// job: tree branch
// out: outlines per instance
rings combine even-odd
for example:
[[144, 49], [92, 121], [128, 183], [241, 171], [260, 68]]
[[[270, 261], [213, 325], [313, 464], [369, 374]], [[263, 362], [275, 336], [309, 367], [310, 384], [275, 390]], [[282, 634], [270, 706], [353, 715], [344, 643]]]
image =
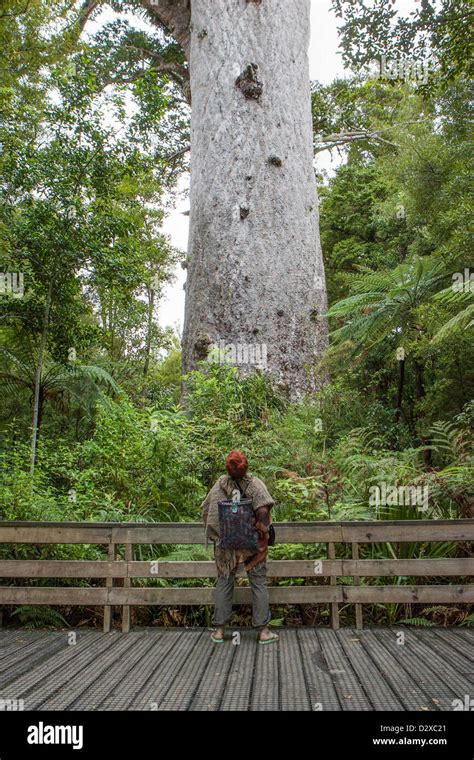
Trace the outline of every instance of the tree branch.
[[168, 31], [176, 40], [181, 45], [189, 60], [190, 22], [191, 13], [190, 10], [190, 0], [141, 0], [141, 5], [149, 12], [150, 16]]
[[399, 148], [400, 146], [396, 143], [387, 140], [381, 136], [379, 131], [363, 130], [351, 132], [349, 131], [320, 137], [320, 139], [315, 141], [321, 147], [315, 147], [315, 153], [341, 146], [360, 140], [374, 140], [389, 145], [390, 147]]
[[87, 22], [90, 18], [95, 10], [102, 4], [103, 4], [103, 0], [86, 0], [83, 4], [80, 9], [77, 21], [81, 34], [84, 29]]
[[[151, 59], [153, 63], [148, 70], [160, 73], [167, 73], [180, 88], [184, 96], [187, 103], [190, 104], [190, 99], [189, 72], [187, 68], [181, 64], [173, 61], [169, 61], [162, 55], [156, 52], [130, 44], [127, 44], [122, 47], [142, 53], [144, 57]], [[129, 82], [134, 81], [142, 75], [137, 75], [131, 79], [122, 81]]]
[[320, 147], [315, 147], [315, 153], [341, 146], [359, 140], [374, 140], [388, 145], [394, 148], [400, 148], [400, 145], [381, 136], [385, 132], [389, 131], [402, 126], [404, 127], [410, 124], [419, 124], [429, 120], [431, 117], [410, 120], [395, 124], [379, 129], [371, 129], [347, 130], [339, 133], [331, 134], [326, 136], [320, 135], [315, 135], [315, 143], [320, 145]]
[[189, 151], [190, 151], [191, 146], [188, 144], [183, 147], [171, 155], [167, 156], [164, 160], [167, 162], [171, 162], [184, 155]]
[[30, 0], [27, 0], [27, 1], [26, 5], [24, 9], [17, 12], [10, 13], [0, 14], [0, 19], [5, 18], [15, 18], [19, 16], [24, 15], [28, 10], [30, 4]]

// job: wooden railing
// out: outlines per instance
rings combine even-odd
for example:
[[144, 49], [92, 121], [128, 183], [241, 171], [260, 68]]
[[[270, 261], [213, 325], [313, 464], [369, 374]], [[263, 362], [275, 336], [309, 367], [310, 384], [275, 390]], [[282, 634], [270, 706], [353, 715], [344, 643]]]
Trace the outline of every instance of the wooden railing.
[[[214, 591], [213, 587], [133, 587], [133, 578], [171, 579], [214, 578], [216, 573], [213, 561], [139, 561], [133, 560], [133, 545], [204, 544], [203, 525], [192, 523], [0, 522], [0, 544], [93, 544], [107, 547], [108, 561], [0, 560], [0, 605], [104, 605], [104, 631], [110, 631], [113, 605], [122, 606], [122, 631], [130, 631], [130, 607], [134, 605], [213, 605]], [[278, 544], [327, 544], [327, 557], [301, 560], [269, 560], [267, 578], [329, 578], [329, 585], [269, 586], [270, 602], [274, 604], [331, 604], [331, 627], [339, 628], [339, 604], [355, 604], [357, 628], [362, 628], [362, 604], [367, 603], [474, 603], [474, 586], [467, 583], [424, 585], [360, 585], [360, 578], [390, 577], [467, 578], [474, 575], [474, 558], [400, 559], [359, 559], [360, 544], [415, 542], [474, 542], [474, 520], [414, 520], [410, 521], [375, 521], [288, 523], [275, 523]], [[5, 585], [5, 579], [45, 579], [68, 578], [105, 579], [105, 587], [67, 587]], [[251, 602], [251, 588], [239, 586], [235, 588], [234, 603], [241, 604]], [[351, 544], [351, 559], [338, 559], [336, 549], [339, 544]], [[339, 584], [338, 578], [352, 577], [353, 585]], [[119, 546], [124, 546], [124, 559], [116, 558]], [[122, 579], [123, 586], [114, 585], [114, 579]]]

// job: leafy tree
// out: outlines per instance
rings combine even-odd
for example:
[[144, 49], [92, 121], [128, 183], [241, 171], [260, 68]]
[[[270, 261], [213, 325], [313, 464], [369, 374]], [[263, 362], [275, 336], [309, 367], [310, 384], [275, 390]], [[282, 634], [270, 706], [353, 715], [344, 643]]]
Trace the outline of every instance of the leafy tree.
[[439, 3], [429, 0], [420, 0], [406, 18], [400, 15], [394, 5], [394, 0], [333, 0], [332, 10], [343, 22], [340, 26], [341, 47], [344, 63], [358, 68], [384, 55], [396, 59], [403, 58], [419, 60], [433, 58], [433, 67], [442, 82], [447, 83], [461, 75], [468, 78], [472, 72], [472, 50], [473, 40], [472, 29], [473, 9], [469, 0], [443, 0]]

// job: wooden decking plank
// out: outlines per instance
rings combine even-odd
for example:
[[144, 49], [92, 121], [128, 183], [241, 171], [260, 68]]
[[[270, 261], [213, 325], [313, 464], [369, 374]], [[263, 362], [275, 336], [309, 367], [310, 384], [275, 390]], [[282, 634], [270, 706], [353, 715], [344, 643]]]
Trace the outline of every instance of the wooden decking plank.
[[358, 677], [354, 671], [342, 647], [337, 631], [322, 629], [316, 631], [325, 658], [339, 698], [342, 710], [353, 711], [357, 710], [366, 711], [373, 709], [370, 701]]
[[434, 628], [429, 630], [443, 641], [444, 641], [451, 647], [460, 653], [472, 663], [474, 663], [474, 639], [469, 641], [459, 636], [460, 632], [456, 629], [452, 631], [448, 629]]
[[181, 662], [181, 666], [174, 675], [167, 692], [158, 706], [158, 710], [189, 710], [202, 678], [210, 661], [215, 653], [214, 649], [216, 645], [211, 642], [210, 637], [201, 632], [200, 636], [194, 640], [194, 644], [185, 659]]
[[[397, 645], [395, 639], [389, 648], [374, 635], [373, 631], [366, 629], [357, 633], [368, 654], [377, 665], [383, 678], [387, 680], [405, 710], [413, 711], [420, 710], [422, 705], [426, 705], [429, 700], [427, 695], [420, 686], [416, 679], [408, 672], [401, 667], [399, 662], [393, 655], [393, 646]], [[430, 709], [435, 709], [435, 706], [430, 704]]]
[[[67, 642], [67, 632], [47, 632], [45, 636], [36, 631], [31, 634], [37, 634], [36, 643], [32, 637], [25, 652], [24, 646], [19, 650], [20, 658], [16, 662], [13, 654], [12, 659], [8, 658], [0, 674], [0, 688], [4, 688], [8, 683], [10, 688], [19, 689], [23, 687], [24, 679], [31, 681], [37, 669], [42, 673], [51, 673], [56, 667], [56, 659], [61, 653], [69, 648]], [[82, 635], [86, 637], [91, 637], [91, 632], [86, 632]], [[20, 694], [24, 698], [26, 694]], [[11, 667], [8, 666], [11, 661]]]
[[399, 662], [401, 669], [414, 677], [428, 698], [426, 703], [422, 704], [419, 709], [424, 711], [433, 709], [452, 710], [452, 700], [457, 696], [443, 679], [442, 675], [436, 668], [431, 667], [420, 658], [415, 646], [416, 641], [409, 631], [405, 631], [405, 643], [401, 645], [397, 644], [396, 631], [376, 629], [372, 633], [392, 654], [395, 659]]
[[[152, 631], [147, 634], [150, 641], [150, 647], [142, 658], [139, 663], [134, 665], [133, 672], [129, 671], [124, 678], [127, 693], [125, 699], [119, 688], [100, 702], [99, 710], [129, 710], [134, 709], [137, 703], [141, 700], [143, 693], [156, 670], [169, 654], [179, 640], [180, 632], [176, 631]], [[147, 709], [152, 709], [153, 705], [149, 704]], [[136, 631], [132, 631], [129, 635], [135, 635]]]
[[460, 672], [451, 664], [452, 654], [443, 653], [435, 649], [426, 642], [421, 640], [414, 632], [410, 632], [412, 636], [412, 640], [411, 645], [417, 653], [421, 660], [425, 662], [427, 666], [439, 673], [439, 678], [443, 680], [456, 694], [457, 699], [465, 694], [471, 694], [474, 686], [474, 679], [470, 676], [465, 676]]
[[[190, 657], [199, 647], [199, 643], [202, 638], [202, 631], [179, 630], [173, 640], [171, 648], [167, 649], [165, 657], [160, 658], [158, 664], [154, 667], [139, 696], [130, 706], [129, 710], [149, 710], [154, 711], [162, 709], [161, 705], [168, 695], [173, 693], [173, 684], [178, 675], [185, 667]], [[168, 631], [165, 636], [170, 636], [175, 631]], [[167, 709], [180, 709], [179, 705], [175, 708], [164, 708]]]
[[293, 630], [281, 630], [279, 643], [268, 645], [274, 647], [278, 647], [280, 671], [280, 711], [310, 711], [312, 707], [304, 671], [298, 639]]
[[[90, 663], [81, 671], [77, 686], [71, 695], [72, 698], [68, 705], [67, 710], [92, 710], [101, 709], [102, 702], [112, 693], [116, 693], [119, 699], [120, 709], [125, 709], [125, 705], [128, 699], [128, 691], [135, 678], [134, 668], [138, 666], [140, 659], [146, 655], [151, 643], [145, 633], [140, 632], [136, 635], [130, 635], [129, 645], [119, 653], [114, 651], [116, 644], [106, 652], [99, 664]], [[56, 709], [60, 696], [52, 699], [42, 705], [42, 709]]]
[[[242, 646], [242, 639], [240, 645], [233, 645], [231, 640], [227, 634], [223, 644], [213, 644], [212, 654], [202, 675], [201, 679], [190, 703], [188, 709], [194, 711], [218, 711], [221, 703], [224, 692], [227, 688], [227, 680], [238, 646]], [[249, 641], [246, 641], [244, 646], [248, 645]]]
[[82, 668], [92, 661], [98, 663], [110, 646], [115, 634], [101, 634], [96, 631], [91, 634], [86, 634], [78, 638], [78, 644], [70, 646], [66, 644], [63, 650], [47, 661], [32, 669], [29, 673], [24, 675], [12, 684], [17, 691], [19, 696], [24, 697], [26, 709], [30, 710], [39, 708], [44, 700], [57, 691], [62, 693], [66, 702], [70, 685], [70, 680], [79, 674]]
[[16, 656], [12, 653], [0, 667], [0, 684], [3, 688], [8, 684], [18, 680], [21, 676], [54, 657], [65, 647], [65, 638], [60, 634], [55, 634], [55, 638], [44, 639], [40, 639], [34, 644], [32, 642], [27, 651], [23, 650]]
[[250, 701], [250, 711], [278, 711], [280, 707], [279, 666], [278, 648], [279, 644], [273, 644], [266, 646], [262, 646], [256, 643], [257, 648], [253, 683]]
[[63, 665], [64, 673], [56, 671], [52, 674], [47, 676], [29, 695], [29, 700], [35, 699], [35, 709], [48, 710], [72, 710], [76, 699], [98, 678], [104, 678], [104, 689], [106, 688], [104, 676], [115, 661], [128, 656], [133, 646], [131, 641], [127, 642], [120, 638], [119, 634], [115, 631], [111, 635], [97, 632], [97, 638], [91, 644], [91, 646], [102, 644], [100, 637], [108, 637], [98, 657], [92, 656], [87, 652], [83, 652], [79, 655], [73, 652], [68, 662]]
[[380, 669], [369, 655], [361, 640], [361, 630], [341, 629], [337, 635], [339, 641], [354, 671], [362, 684], [370, 684], [370, 701], [376, 711], [390, 711], [403, 709], [403, 705], [387, 679], [384, 679], [383, 674]]
[[6, 667], [4, 671], [0, 674], [0, 687], [3, 689], [7, 688], [11, 689], [16, 683], [23, 676], [29, 673], [34, 669], [49, 662], [54, 663], [54, 659], [66, 646], [64, 640], [57, 640], [46, 645], [43, 645], [41, 649], [31, 651], [28, 656], [15, 663], [12, 663], [11, 667]]
[[457, 637], [450, 637], [447, 639], [442, 636], [437, 635], [437, 632], [433, 630], [427, 630], [420, 633], [422, 637], [432, 648], [445, 658], [448, 658], [449, 662], [461, 673], [474, 674], [474, 657], [469, 657], [468, 646], [463, 650], [456, 646]]
[[256, 660], [257, 650], [257, 644], [254, 632], [244, 631], [240, 631], [240, 644], [235, 646], [235, 651], [231, 666], [228, 672], [226, 686], [221, 700], [220, 711], [249, 711], [250, 697], [252, 688], [254, 668]]
[[[474, 629], [462, 628], [455, 628], [455, 632], [458, 637], [465, 639], [468, 644], [472, 647], [474, 647]], [[454, 632], [454, 629], [450, 629], [451, 632]]]
[[4, 631], [0, 638], [0, 666], [12, 653], [16, 653], [29, 647], [35, 647], [40, 639], [47, 640], [51, 633], [50, 631], [30, 631], [20, 632], [16, 631]]
[[320, 642], [314, 630], [299, 629], [296, 633], [299, 643], [305, 677], [310, 699], [311, 709], [315, 711], [341, 711], [340, 701], [326, 660], [322, 651]]

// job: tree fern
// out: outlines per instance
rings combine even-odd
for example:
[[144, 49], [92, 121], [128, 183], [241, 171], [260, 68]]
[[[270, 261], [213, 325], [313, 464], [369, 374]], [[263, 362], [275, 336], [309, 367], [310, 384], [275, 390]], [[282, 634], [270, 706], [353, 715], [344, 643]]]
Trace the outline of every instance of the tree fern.
[[452, 338], [454, 334], [472, 329], [474, 326], [474, 304], [471, 304], [459, 312], [445, 323], [443, 325], [434, 336], [431, 342], [433, 344], [438, 344], [447, 339]]
[[432, 345], [436, 345], [455, 335], [471, 329], [474, 325], [474, 293], [470, 288], [464, 289], [456, 289], [452, 285], [440, 291], [434, 295], [433, 301], [448, 307], [450, 311], [456, 310], [457, 312], [442, 325], [431, 340]]
[[405, 332], [414, 328], [414, 310], [431, 297], [446, 280], [447, 276], [444, 262], [427, 257], [423, 257], [400, 265], [394, 269], [381, 272], [364, 271], [348, 278], [350, 295], [333, 305], [326, 314], [330, 318], [347, 317], [347, 323], [331, 332], [332, 338], [337, 342], [349, 339], [355, 340], [360, 348], [367, 349], [377, 344], [397, 329]]

